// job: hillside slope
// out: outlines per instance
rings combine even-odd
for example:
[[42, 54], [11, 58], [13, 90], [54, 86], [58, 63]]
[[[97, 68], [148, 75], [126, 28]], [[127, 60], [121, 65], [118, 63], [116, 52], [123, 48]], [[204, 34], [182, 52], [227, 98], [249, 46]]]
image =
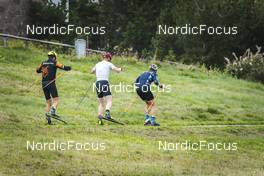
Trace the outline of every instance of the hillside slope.
[[[0, 48], [0, 91], [1, 95], [0, 104], [0, 157], [5, 159], [0, 160], [0, 175], [108, 175], [208, 175], [262, 175], [264, 167], [264, 151], [263, 147], [264, 141], [264, 85], [235, 79], [222, 73], [192, 66], [161, 64], [159, 72], [160, 82], [171, 86], [172, 91], [168, 93], [159, 93], [156, 99], [158, 108], [157, 119], [161, 126], [157, 128], [143, 126], [144, 117], [142, 108], [144, 104], [135, 93], [125, 93], [113, 92], [113, 104], [112, 115], [127, 125], [122, 126], [106, 122], [106, 126], [96, 126], [97, 100], [96, 95], [92, 90], [90, 86], [96, 78], [88, 72], [101, 57], [93, 56], [80, 60], [68, 55], [59, 55], [59, 60], [66, 65], [71, 65], [74, 70], [65, 73], [56, 81], [60, 97], [60, 103], [58, 111], [70, 124], [64, 125], [54, 120], [54, 125], [47, 125], [44, 116], [44, 110], [45, 102], [39, 82], [39, 76], [35, 72], [36, 66], [45, 59], [47, 51], [33, 47], [29, 50], [17, 45], [9, 48]], [[51, 142], [52, 141], [104, 142], [107, 149], [101, 151], [28, 151], [26, 147], [28, 141]], [[192, 143], [202, 140], [214, 142], [238, 143], [238, 151], [169, 151], [159, 150], [159, 141], [174, 143], [188, 141]], [[148, 64], [125, 58], [114, 58], [113, 63], [124, 68], [125, 72], [120, 74], [112, 73], [110, 79], [112, 84], [122, 83], [131, 85], [139, 74], [148, 69]], [[78, 105], [87, 90], [87, 95], [83, 102]], [[62, 74], [63, 70], [57, 73]], [[235, 124], [229, 127], [228, 124]]]

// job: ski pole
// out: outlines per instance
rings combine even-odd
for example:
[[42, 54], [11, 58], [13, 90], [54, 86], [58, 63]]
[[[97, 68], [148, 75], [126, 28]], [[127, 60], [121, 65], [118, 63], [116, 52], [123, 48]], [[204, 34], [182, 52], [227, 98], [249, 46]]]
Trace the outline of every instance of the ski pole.
[[156, 99], [158, 95], [158, 93], [157, 93], [154, 98], [151, 104], [148, 108], [147, 110], [147, 114], [149, 114], [149, 111], [150, 113], [152, 106], [153, 108], [154, 103], [154, 99]]
[[[125, 114], [131, 106], [136, 102], [137, 98], [138, 97], [135, 97], [131, 100], [133, 101], [130, 101], [128, 105], [126, 107], [124, 111], [125, 111]], [[134, 85], [133, 83], [132, 86]], [[134, 88], [134, 90], [135, 90], [135, 89]]]
[[126, 106], [125, 111], [126, 114], [128, 110], [136, 101], [137, 99], [135, 96], [131, 102], [130, 100], [130, 104], [129, 102], [128, 106]]
[[79, 108], [81, 104], [87, 96], [88, 93], [90, 88], [92, 87], [93, 83], [93, 81], [88, 87], [85, 93], [85, 94], [81, 99], [75, 109], [78, 109]]
[[[66, 73], [65, 71], [64, 73], [60, 73], [57, 77], [52, 80], [46, 85], [43, 87], [41, 88], [44, 89], [47, 87], [56, 80], [61, 77], [65, 75]], [[40, 94], [41, 90], [39, 88], [38, 94]]]
[[[154, 104], [154, 101], [152, 101], [151, 105], [148, 107], [147, 111], [148, 115], [150, 111]], [[154, 98], [153, 100], [157, 98], [158, 96], [158, 91]], [[164, 89], [164, 84], [163, 87]]]
[[31, 91], [31, 89], [35, 86], [36, 86], [37, 83], [40, 82], [42, 77], [41, 76], [37, 78], [33, 83], [34, 84], [32, 84], [25, 89]]
[[43, 87], [43, 89], [47, 87], [56, 80], [61, 77], [65, 75], [66, 73], [65, 71], [64, 73], [60, 73], [57, 77], [52, 80], [46, 85]]

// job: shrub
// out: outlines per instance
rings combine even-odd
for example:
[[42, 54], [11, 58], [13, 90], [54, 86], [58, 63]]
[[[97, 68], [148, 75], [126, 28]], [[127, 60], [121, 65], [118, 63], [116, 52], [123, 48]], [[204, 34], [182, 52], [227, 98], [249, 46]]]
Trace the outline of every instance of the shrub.
[[264, 53], [261, 53], [261, 47], [257, 46], [257, 52], [255, 53], [251, 52], [250, 49], [247, 49], [244, 55], [238, 58], [234, 52], [233, 55], [235, 59], [232, 62], [230, 59], [226, 58], [224, 59], [227, 61], [226, 70], [229, 74], [238, 78], [256, 81], [264, 83]]
[[177, 61], [176, 56], [173, 50], [171, 48], [168, 52], [168, 53], [164, 58], [164, 60], [172, 61], [176, 62], [174, 61]]

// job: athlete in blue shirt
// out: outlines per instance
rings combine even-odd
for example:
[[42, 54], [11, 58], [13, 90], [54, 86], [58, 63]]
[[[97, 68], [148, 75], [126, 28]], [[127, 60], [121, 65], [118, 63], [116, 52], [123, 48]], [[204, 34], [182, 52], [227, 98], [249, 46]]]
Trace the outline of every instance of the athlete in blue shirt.
[[144, 125], [147, 126], [147, 125], [156, 126], [160, 126], [155, 120], [155, 116], [156, 106], [154, 101], [154, 97], [151, 91], [151, 84], [153, 83], [161, 88], [163, 88], [163, 87], [162, 83], [161, 85], [158, 79], [157, 72], [158, 67], [154, 64], [151, 64], [149, 71], [143, 73], [136, 79], [135, 84], [137, 88], [136, 89], [138, 95], [145, 103], [146, 101], [145, 112], [145, 121]]

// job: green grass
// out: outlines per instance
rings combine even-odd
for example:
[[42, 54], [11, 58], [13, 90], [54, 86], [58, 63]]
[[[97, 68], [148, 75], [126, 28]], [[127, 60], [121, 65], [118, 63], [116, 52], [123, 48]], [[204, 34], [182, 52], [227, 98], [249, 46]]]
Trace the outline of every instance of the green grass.
[[[28, 50], [20, 44], [11, 44], [6, 48], [0, 48], [0, 91], [1, 95], [0, 104], [0, 175], [262, 175], [264, 171], [264, 115], [264, 88], [262, 84], [235, 79], [223, 73], [193, 66], [160, 64], [159, 77], [161, 82], [171, 86], [172, 91], [168, 93], [159, 93], [156, 99], [158, 108], [157, 119], [161, 126], [156, 128], [143, 126], [143, 108], [144, 104], [135, 93], [119, 93], [113, 92], [113, 101], [112, 116], [127, 124], [123, 126], [107, 123], [103, 126], [96, 126], [97, 100], [95, 93], [89, 91], [86, 98], [79, 108], [76, 107], [89, 86], [95, 79], [94, 75], [89, 74], [90, 69], [99, 60], [99, 56], [94, 55], [81, 60], [69, 55], [59, 55], [59, 61], [72, 66], [73, 70], [57, 80], [60, 99], [58, 114], [64, 115], [69, 124], [65, 125], [55, 122], [52, 126], [47, 125], [43, 116], [45, 103], [35, 69], [40, 62], [46, 58], [46, 50], [32, 45]], [[55, 140], [61, 142], [68, 141], [105, 143], [106, 149], [102, 151], [27, 151], [26, 146], [27, 141], [46, 142], [52, 142]], [[238, 151], [210, 151], [206, 150], [198, 151], [169, 151], [159, 150], [159, 141], [165, 141], [173, 143], [187, 141], [192, 143], [204, 140], [211, 142], [237, 143]], [[113, 63], [124, 68], [125, 72], [120, 74], [112, 73], [110, 79], [112, 84], [124, 83], [129, 84], [133, 83], [137, 76], [148, 68], [148, 64], [142, 63], [130, 58], [123, 58], [114, 57]], [[201, 125], [226, 125], [228, 124], [250, 124], [256, 126], [198, 126]]]

